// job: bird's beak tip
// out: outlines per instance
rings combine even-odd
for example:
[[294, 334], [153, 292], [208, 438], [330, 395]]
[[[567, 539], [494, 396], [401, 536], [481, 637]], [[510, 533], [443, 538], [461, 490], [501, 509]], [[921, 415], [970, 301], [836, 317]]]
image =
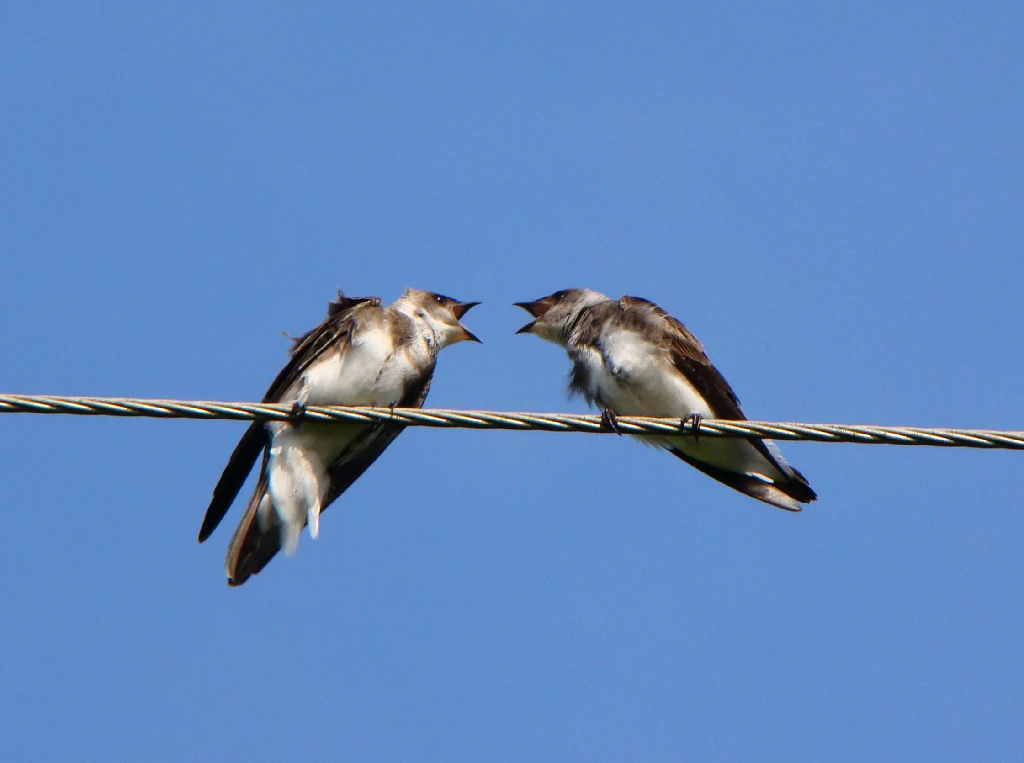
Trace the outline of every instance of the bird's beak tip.
[[479, 338], [460, 323], [459, 328], [458, 341], [468, 341], [482, 344], [482, 342]]
[[515, 332], [517, 334], [532, 333], [534, 327], [537, 321], [532, 321], [527, 324], [523, 326]]
[[513, 303], [514, 305], [527, 311], [533, 318], [538, 319], [542, 317], [553, 306], [549, 303], [542, 299], [533, 301]]
[[457, 320], [459, 320], [472, 308], [482, 303], [479, 302], [461, 302], [455, 304], [452, 309]]

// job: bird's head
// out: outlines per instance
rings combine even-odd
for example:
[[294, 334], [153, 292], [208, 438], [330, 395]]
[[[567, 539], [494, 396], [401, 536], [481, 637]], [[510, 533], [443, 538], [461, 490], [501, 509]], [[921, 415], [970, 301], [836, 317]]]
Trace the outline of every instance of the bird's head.
[[432, 330], [436, 339], [438, 350], [461, 341], [481, 342], [478, 338], [459, 321], [468, 310], [480, 303], [476, 302], [461, 302], [446, 296], [430, 292], [407, 288], [395, 306], [410, 316], [424, 321]]
[[545, 340], [564, 346], [568, 340], [569, 329], [579, 317], [583, 310], [593, 305], [608, 299], [605, 295], [588, 289], [570, 289], [559, 291], [531, 302], [514, 303], [516, 307], [521, 307], [533, 316], [534, 320], [520, 328], [516, 333], [532, 333]]

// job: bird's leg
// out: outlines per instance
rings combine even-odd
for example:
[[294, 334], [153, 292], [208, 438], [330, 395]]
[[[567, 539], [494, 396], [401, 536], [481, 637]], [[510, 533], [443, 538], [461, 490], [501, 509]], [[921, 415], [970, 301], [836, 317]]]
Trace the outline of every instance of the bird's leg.
[[689, 424], [689, 431], [694, 437], [695, 444], [699, 444], [699, 434], [701, 422], [703, 417], [698, 413], [691, 413], [681, 421], [680, 427], [685, 428]]
[[621, 432], [618, 425], [618, 417], [614, 410], [608, 407], [605, 407], [602, 412], [601, 419], [603, 426], [613, 432], [621, 436]]
[[301, 417], [305, 414], [310, 395], [305, 378], [303, 377], [300, 383], [300, 387], [291, 410], [291, 416], [295, 419], [292, 423], [293, 427], [298, 429], [301, 423]]

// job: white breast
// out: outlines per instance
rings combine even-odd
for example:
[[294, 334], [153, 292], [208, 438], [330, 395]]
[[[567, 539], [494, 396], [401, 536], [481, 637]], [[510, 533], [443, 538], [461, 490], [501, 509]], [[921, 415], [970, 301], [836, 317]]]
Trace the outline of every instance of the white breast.
[[[577, 352], [577, 361], [585, 363], [588, 368], [592, 397], [608, 403], [617, 414], [678, 418], [683, 419], [694, 413], [713, 419], [714, 414], [706, 400], [678, 369], [653, 345], [637, 334], [620, 330], [601, 337], [603, 353], [593, 349]], [[748, 441], [742, 439], [675, 437], [639, 437], [641, 443], [676, 448], [697, 459], [731, 471], [760, 476], [769, 480], [784, 478]]]
[[625, 415], [641, 415], [685, 418], [694, 412], [706, 417], [713, 416], [710, 407], [689, 381], [678, 371], [656, 347], [636, 333], [620, 330], [602, 335], [602, 353], [588, 352], [587, 363], [591, 373], [591, 383], [600, 393], [600, 398], [611, 402], [616, 412]]
[[352, 343], [313, 364], [305, 373], [304, 380], [309, 404], [364, 405], [390, 406], [400, 401], [406, 378], [411, 374], [405, 352], [395, 352], [390, 335], [376, 328], [359, 331]]

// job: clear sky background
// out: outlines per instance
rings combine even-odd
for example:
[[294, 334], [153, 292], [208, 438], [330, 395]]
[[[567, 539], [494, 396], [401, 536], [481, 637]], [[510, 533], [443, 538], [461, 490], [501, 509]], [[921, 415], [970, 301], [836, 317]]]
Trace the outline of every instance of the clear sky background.
[[[10, 3], [0, 26], [0, 391], [257, 400], [286, 358], [287, 339], [319, 323], [336, 288], [393, 301], [407, 285], [483, 302], [465, 321], [485, 342], [444, 351], [427, 405], [581, 412], [564, 388], [568, 362], [556, 347], [513, 333], [527, 317], [509, 304], [575, 285], [654, 299], [694, 330], [755, 419], [1023, 429], [1024, 4], [1006, 3], [762, 4], [404, 4], [136, 3], [89, 8], [77, 3]], [[0, 558], [0, 756], [5, 760], [403, 760], [1004, 759], [1024, 754], [1024, 525], [1022, 453], [791, 443], [782, 448], [821, 495], [802, 515], [790, 515], [735, 493], [666, 455], [613, 436], [410, 430], [324, 516], [320, 534], [237, 591], [225, 586], [222, 559], [240, 504], [206, 545], [194, 540], [212, 488], [244, 426], [238, 423], [1, 416], [5, 552]]]

